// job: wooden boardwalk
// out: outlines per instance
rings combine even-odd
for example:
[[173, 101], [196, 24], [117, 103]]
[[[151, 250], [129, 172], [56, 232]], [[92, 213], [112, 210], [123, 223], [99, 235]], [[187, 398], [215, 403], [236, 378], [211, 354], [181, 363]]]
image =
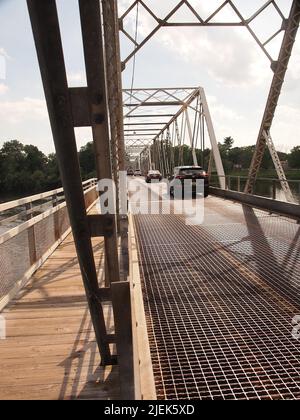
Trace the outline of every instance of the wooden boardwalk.
[[[7, 338], [0, 341], [0, 399], [119, 399], [119, 394], [118, 366], [99, 367], [100, 359], [86, 301], [72, 235], [70, 234], [36, 273], [28, 284], [2, 313], [6, 320]], [[102, 239], [93, 239], [93, 244], [100, 282], [102, 277], [103, 244]], [[107, 324], [111, 329], [112, 317], [112, 307], [105, 304], [104, 308]]]

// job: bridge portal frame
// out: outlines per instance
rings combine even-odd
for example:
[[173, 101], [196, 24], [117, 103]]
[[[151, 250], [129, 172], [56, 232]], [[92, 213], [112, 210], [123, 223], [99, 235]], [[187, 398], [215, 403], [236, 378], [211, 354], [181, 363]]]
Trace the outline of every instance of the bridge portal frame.
[[[271, 142], [265, 140], [271, 136], [271, 128], [288, 65], [298, 29], [300, 18], [300, 0], [293, 0], [289, 14], [287, 18], [275, 0], [265, 0], [264, 4], [260, 7], [246, 19], [232, 0], [226, 0], [218, 7], [206, 18], [202, 17], [200, 12], [193, 6], [189, 0], [179, 0], [175, 6], [170, 7], [170, 9], [163, 18], [142, 0], [134, 0], [119, 18], [119, 30], [133, 45], [133, 49], [125, 58], [122, 63], [122, 70], [125, 70], [127, 64], [155, 35], [161, 28], [170, 27], [242, 27], [246, 28], [256, 43], [270, 62], [270, 66], [273, 73], [273, 77], [268, 96], [257, 139], [255, 151], [252, 160], [249, 171], [248, 178], [245, 188], [245, 193], [253, 193], [255, 183], [261, 164], [266, 145], [268, 146], [271, 155], [273, 159], [274, 163], [279, 161], [276, 151]], [[143, 9], [152, 19], [155, 23], [153, 30], [139, 42], [131, 36], [125, 28], [128, 15], [136, 9], [136, 11]], [[282, 23], [278, 29], [274, 29], [273, 33], [266, 39], [262, 40], [251, 25], [257, 21], [267, 9], [273, 7]], [[283, 32], [283, 37], [277, 59], [273, 57], [266, 49], [274, 39]], [[176, 22], [172, 21], [176, 15], [183, 8], [187, 8], [192, 16], [192, 20], [184, 20], [180, 19]], [[218, 17], [227, 7], [237, 20], [226, 21]], [[275, 166], [277, 173], [285, 173], [280, 164]], [[289, 191], [286, 195], [288, 200], [290, 198]]]

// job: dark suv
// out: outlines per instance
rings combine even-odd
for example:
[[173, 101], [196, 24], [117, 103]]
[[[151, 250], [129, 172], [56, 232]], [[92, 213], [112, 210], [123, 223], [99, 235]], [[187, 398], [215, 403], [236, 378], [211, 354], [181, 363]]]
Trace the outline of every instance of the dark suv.
[[[209, 193], [209, 182], [207, 173], [203, 169], [202, 167], [198, 166], [180, 166], [174, 168], [174, 173], [169, 179], [170, 184], [169, 187], [169, 192], [171, 196], [178, 196], [181, 192], [184, 197], [184, 186], [188, 186], [191, 187], [192, 193], [194, 196], [196, 193], [196, 186], [197, 180], [204, 180], [204, 197], [207, 197]], [[185, 181], [186, 180], [192, 180], [190, 181]]]
[[145, 179], [146, 183], [150, 183], [153, 180], [158, 181], [156, 180], [161, 181], [162, 179], [162, 177], [161, 173], [157, 170], [149, 170], [147, 174]]
[[127, 175], [130, 176], [134, 176], [134, 170], [132, 168], [128, 168], [127, 171]]

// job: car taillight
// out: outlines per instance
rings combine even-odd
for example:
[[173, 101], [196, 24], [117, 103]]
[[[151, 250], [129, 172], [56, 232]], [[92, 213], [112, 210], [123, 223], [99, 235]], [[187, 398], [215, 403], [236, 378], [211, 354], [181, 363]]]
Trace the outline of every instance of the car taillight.
[[183, 179], [186, 178], [182, 175], [178, 175], [174, 178], [177, 179]]
[[208, 175], [205, 170], [204, 172], [203, 170], [202, 175], [204, 176], [208, 176]]

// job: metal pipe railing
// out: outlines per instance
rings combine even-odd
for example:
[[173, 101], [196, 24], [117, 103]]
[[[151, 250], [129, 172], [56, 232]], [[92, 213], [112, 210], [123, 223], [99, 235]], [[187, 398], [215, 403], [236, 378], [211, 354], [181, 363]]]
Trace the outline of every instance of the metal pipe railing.
[[[254, 194], [261, 196], [268, 197], [275, 200], [278, 199], [283, 200], [283, 196], [279, 197], [279, 193], [282, 191], [280, 182], [283, 180], [279, 178], [258, 177], [256, 183]], [[225, 175], [225, 189], [231, 191], [243, 192], [243, 187], [246, 183], [248, 179], [248, 176], [236, 175]], [[300, 180], [292, 179], [284, 179], [284, 181], [288, 182], [291, 188], [295, 202], [300, 204]], [[213, 187], [218, 187], [219, 185], [218, 180], [219, 176], [214, 174], [210, 176], [210, 185]], [[269, 183], [269, 188], [266, 189], [266, 183]]]

